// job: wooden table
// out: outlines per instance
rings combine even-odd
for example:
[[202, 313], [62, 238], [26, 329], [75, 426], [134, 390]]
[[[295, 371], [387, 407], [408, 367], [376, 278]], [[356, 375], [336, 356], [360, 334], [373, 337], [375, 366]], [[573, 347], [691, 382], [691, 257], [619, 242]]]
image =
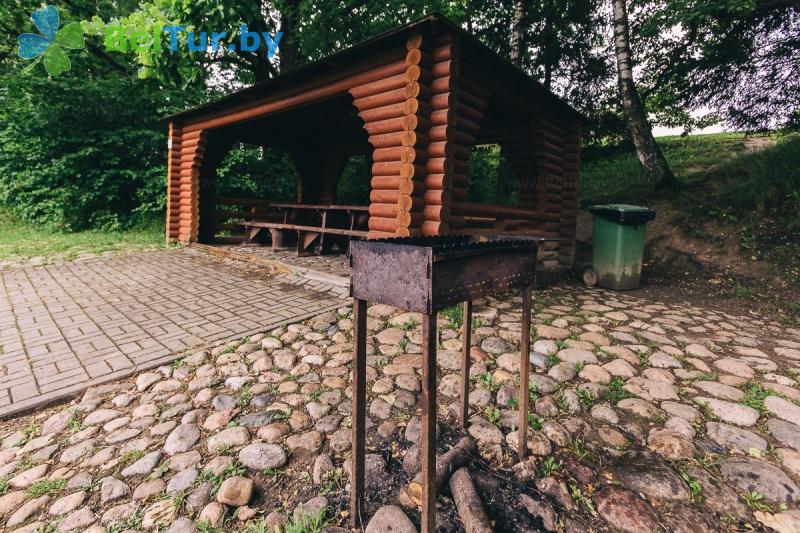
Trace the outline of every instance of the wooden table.
[[[367, 230], [358, 229], [360, 216], [368, 213], [368, 206], [276, 203], [266, 206], [283, 213], [283, 222], [246, 221], [241, 224], [245, 229], [245, 243], [249, 244], [256, 243], [261, 230], [268, 229], [272, 236], [272, 244], [273, 248], [283, 247], [286, 232], [297, 232], [297, 253], [305, 252], [318, 238], [321, 252], [325, 251], [327, 244], [332, 244], [331, 240], [326, 241], [325, 236], [329, 235], [347, 238], [348, 242], [351, 237], [366, 238]], [[346, 215], [346, 228], [332, 220], [338, 214]], [[318, 217], [320, 221], [318, 225], [310, 223], [301, 223], [304, 219], [308, 220], [311, 216]]]

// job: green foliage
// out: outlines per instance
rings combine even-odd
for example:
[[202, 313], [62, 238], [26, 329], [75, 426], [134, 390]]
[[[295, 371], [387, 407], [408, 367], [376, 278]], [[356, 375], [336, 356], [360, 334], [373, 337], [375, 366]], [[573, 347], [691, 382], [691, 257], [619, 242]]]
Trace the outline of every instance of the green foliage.
[[141, 528], [142, 522], [144, 517], [144, 513], [142, 509], [138, 509], [128, 517], [124, 519], [114, 523], [107, 527], [107, 533], [121, 533], [128, 530], [137, 530]]
[[[732, 127], [752, 130], [779, 125], [797, 125], [797, 105], [800, 89], [797, 70], [785, 69], [786, 58], [795, 55], [798, 48], [796, 6], [789, 2], [766, 3], [752, 0], [640, 0], [634, 30], [639, 59], [639, 83], [647, 87], [648, 106], [665, 124], [694, 126], [696, 121], [690, 119], [690, 111], [712, 109]], [[701, 122], [714, 118], [701, 117]]]
[[588, 410], [596, 401], [596, 399], [592, 393], [587, 389], [578, 388], [575, 391], [578, 398], [581, 404], [584, 408]]
[[703, 491], [703, 487], [701, 483], [693, 477], [685, 470], [681, 470], [680, 473], [681, 477], [688, 486], [691, 492], [692, 496], [692, 500], [696, 503], [701, 503], [704, 498]]
[[212, 495], [216, 495], [216, 494], [224, 481], [229, 478], [243, 475], [246, 471], [246, 467], [238, 462], [228, 465], [221, 473], [217, 474], [205, 469], [201, 471], [197, 479], [201, 482], [206, 481], [210, 482], [212, 485]]
[[476, 146], [471, 150], [469, 160], [469, 174], [470, 186], [468, 190], [470, 201], [481, 203], [498, 204], [515, 204], [515, 198], [509, 187], [515, 182], [512, 171], [500, 154], [499, 145]]
[[768, 512], [772, 512], [772, 508], [764, 500], [764, 495], [756, 491], [750, 491], [752, 492], [747, 492], [741, 495], [741, 499], [746, 503], [751, 510], [756, 511]]
[[294, 202], [297, 196], [297, 176], [288, 154], [281, 150], [242, 144], [235, 144], [220, 164], [215, 182], [217, 195], [224, 197], [248, 197], [265, 199], [276, 202]]
[[762, 414], [767, 414], [768, 412], [764, 404], [764, 400], [768, 396], [777, 394], [765, 388], [764, 388], [762, 384], [754, 380], [750, 380], [744, 385], [743, 390], [744, 394], [740, 400], [742, 404], [752, 408]]
[[145, 455], [145, 451], [137, 449], [133, 449], [124, 453], [120, 458], [120, 462], [123, 464], [127, 464], [132, 463], [140, 459]]
[[545, 420], [541, 417], [535, 416], [531, 413], [528, 413], [527, 419], [529, 424], [531, 428], [538, 431], [542, 429], [542, 425]]
[[451, 326], [455, 329], [460, 328], [463, 322], [463, 308], [459, 305], [448, 307], [440, 311], [441, 315], [447, 318]]
[[239, 393], [237, 399], [237, 405], [240, 407], [244, 407], [248, 406], [250, 402], [253, 398], [254, 394], [250, 385], [246, 384], [242, 388]]
[[491, 392], [495, 392], [500, 389], [500, 384], [495, 381], [494, 380], [491, 374], [485, 373], [487, 374], [481, 374], [476, 377], [477, 382], [483, 388]]
[[184, 507], [186, 503], [187, 497], [184, 491], [176, 491], [172, 497], [171, 503], [171, 507], [177, 511], [180, 511]]
[[319, 493], [321, 496], [325, 496], [341, 491], [344, 487], [341, 468], [333, 468], [326, 473], [323, 479], [323, 483]]
[[16, 219], [29, 223], [44, 224], [71, 231], [92, 228], [115, 230], [143, 224], [155, 217], [162, 218], [165, 203], [164, 184], [166, 155], [164, 125], [158, 122], [171, 95], [147, 84], [111, 74], [90, 81], [74, 70], [60, 77], [57, 83], [37, 75], [6, 74], [0, 78], [0, 205], [4, 205]]
[[624, 399], [632, 397], [633, 395], [624, 389], [625, 381], [620, 377], [618, 376], [613, 378], [608, 385], [604, 396], [607, 401], [612, 404], [615, 404]]
[[487, 405], [484, 409], [484, 413], [489, 422], [498, 426], [501, 419], [501, 414], [500, 410], [496, 407], [491, 406]]
[[344, 205], [367, 205], [369, 201], [371, 170], [370, 160], [364, 156], [352, 156], [348, 160], [338, 181], [335, 198], [337, 204]]
[[330, 521], [330, 512], [328, 508], [324, 508], [314, 513], [302, 513], [297, 517], [292, 517], [288, 524], [284, 525], [283, 533], [320, 533]]
[[560, 465], [556, 459], [552, 456], [547, 456], [543, 460], [539, 470], [540, 477], [546, 477], [550, 475], [554, 472], [560, 469]]
[[208, 520], [195, 521], [195, 525], [199, 533], [225, 533], [225, 529], [223, 527], [213, 526], [211, 524]]

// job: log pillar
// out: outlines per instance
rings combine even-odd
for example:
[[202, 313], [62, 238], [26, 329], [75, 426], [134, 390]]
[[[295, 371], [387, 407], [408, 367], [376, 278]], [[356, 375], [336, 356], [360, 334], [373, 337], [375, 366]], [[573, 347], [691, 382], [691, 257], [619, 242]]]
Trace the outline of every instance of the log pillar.
[[[527, 124], [522, 127], [516, 128], [503, 133], [499, 141], [502, 156], [514, 174], [515, 179], [514, 188], [517, 193], [518, 207], [535, 211], [537, 207], [537, 180], [538, 172], [535, 147], [533, 143], [533, 134], [531, 126]], [[545, 230], [543, 225], [534, 229]]]
[[216, 229], [216, 179], [219, 166], [232, 147], [233, 143], [230, 138], [226, 138], [218, 134], [208, 134], [206, 145], [206, 151], [199, 169], [198, 188], [198, 195], [199, 201], [198, 208], [199, 212], [198, 231], [197, 238], [198, 242], [208, 243], [213, 242]]
[[[557, 219], [545, 221], [544, 230], [547, 234], [558, 235], [561, 229], [562, 192], [564, 177], [565, 140], [562, 128], [540, 116], [534, 119], [532, 124], [533, 140], [536, 156], [537, 173], [538, 177], [536, 188], [537, 209], [545, 213], [558, 215]], [[549, 243], [542, 257], [545, 268], [554, 268], [558, 266], [560, 241], [557, 245]]]
[[179, 168], [181, 163], [181, 125], [170, 121], [168, 129], [167, 186], [166, 211], [166, 239], [167, 243], [175, 242], [179, 239], [180, 223], [180, 172]]
[[565, 148], [561, 203], [561, 222], [559, 232], [559, 263], [570, 267], [574, 261], [579, 188], [580, 160], [581, 134], [581, 127], [579, 123], [575, 123], [565, 128], [566, 143]]
[[460, 48], [458, 40], [450, 33], [439, 38], [431, 54], [433, 80], [431, 84], [431, 118], [430, 143], [428, 147], [428, 176], [426, 180], [424, 235], [442, 235], [465, 227], [464, 214], [458, 211], [458, 206], [467, 200], [469, 157], [489, 95], [488, 89], [461, 72]]
[[423, 196], [427, 154], [424, 149], [428, 142], [427, 133], [429, 126], [425, 113], [430, 92], [429, 83], [431, 75], [427, 67], [427, 55], [422, 49], [422, 35], [413, 33], [406, 42], [407, 52], [404, 61], [375, 69], [374, 79], [349, 90], [374, 150], [372, 156], [369, 232], [369, 238], [414, 235], [419, 234], [423, 219]]
[[[208, 131], [201, 129], [182, 133], [177, 151], [178, 155], [178, 173], [177, 180], [171, 178], [170, 203], [169, 210], [170, 232], [176, 232], [175, 240], [184, 243], [196, 242], [198, 238], [199, 226], [199, 202], [200, 174], [208, 136]], [[174, 172], [174, 166], [168, 172]]]

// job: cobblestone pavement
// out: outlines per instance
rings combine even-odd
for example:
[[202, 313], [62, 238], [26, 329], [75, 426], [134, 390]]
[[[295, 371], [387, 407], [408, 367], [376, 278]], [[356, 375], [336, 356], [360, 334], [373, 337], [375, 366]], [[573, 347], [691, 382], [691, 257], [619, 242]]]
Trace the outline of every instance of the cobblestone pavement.
[[85, 389], [89, 384], [111, 380], [173, 360], [179, 352], [206, 342], [238, 337], [292, 320], [297, 320], [339, 305], [335, 295], [319, 292], [327, 287], [306, 283], [304, 287], [282, 280], [260, 278], [230, 263], [225, 264], [199, 252], [188, 250], [164, 250], [129, 254], [42, 267], [29, 267], [0, 271], [0, 417]]
[[[530, 398], [535, 412], [529, 419], [528, 460], [516, 460], [520, 319], [518, 296], [475, 302], [469, 424], [465, 432], [456, 424], [460, 335], [458, 311], [449, 310], [438, 317], [439, 453], [466, 437], [478, 445], [467, 468], [496, 531], [633, 532], [800, 531], [800, 386], [800, 332], [753, 313], [729, 314], [716, 309], [648, 300], [637, 294], [561, 287], [535, 292]], [[83, 531], [90, 533], [132, 531], [203, 532], [346, 531], [349, 482], [352, 322], [348, 305], [304, 321], [193, 351], [171, 364], [88, 390], [81, 399], [0, 424], [0, 522], [9, 531]], [[415, 533], [419, 516], [405, 488], [419, 470], [421, 339], [420, 316], [376, 304], [368, 309], [368, 435], [366, 532]], [[447, 487], [437, 497], [440, 532], [464, 531]]]

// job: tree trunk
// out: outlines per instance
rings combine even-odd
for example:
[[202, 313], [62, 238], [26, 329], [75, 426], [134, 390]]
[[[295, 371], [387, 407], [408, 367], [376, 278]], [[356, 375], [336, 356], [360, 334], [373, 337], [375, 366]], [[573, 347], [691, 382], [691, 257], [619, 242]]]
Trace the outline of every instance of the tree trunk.
[[544, 67], [544, 79], [543, 83], [548, 92], [552, 86], [553, 52], [552, 48], [553, 46], [553, 11], [554, 7], [551, 3], [546, 1], [543, 5], [545, 12], [545, 17], [542, 44], [542, 50], [541, 54]]
[[281, 13], [280, 22], [281, 30], [283, 34], [279, 47], [280, 61], [280, 71], [284, 72], [295, 67], [299, 66], [299, 52], [296, 33], [300, 25], [298, 19], [299, 15], [298, 0], [288, 0], [285, 4], [285, 8]]
[[515, 9], [512, 24], [512, 31], [510, 41], [511, 50], [510, 51], [510, 60], [516, 65], [521, 66], [522, 58], [523, 36], [523, 21], [525, 13], [524, 2], [525, 1], [521, 0], [515, 4]]
[[618, 85], [621, 99], [630, 133], [634, 143], [637, 156], [645, 170], [647, 178], [657, 188], [675, 187], [677, 183], [659, 147], [656, 143], [642, 102], [634, 83], [626, 0], [612, 0], [614, 23], [614, 41], [618, 75]]

